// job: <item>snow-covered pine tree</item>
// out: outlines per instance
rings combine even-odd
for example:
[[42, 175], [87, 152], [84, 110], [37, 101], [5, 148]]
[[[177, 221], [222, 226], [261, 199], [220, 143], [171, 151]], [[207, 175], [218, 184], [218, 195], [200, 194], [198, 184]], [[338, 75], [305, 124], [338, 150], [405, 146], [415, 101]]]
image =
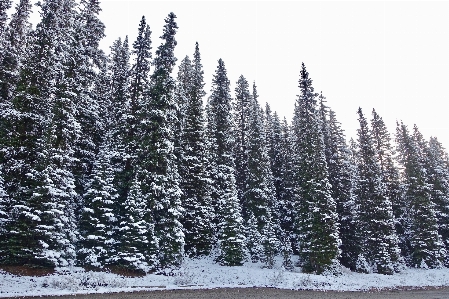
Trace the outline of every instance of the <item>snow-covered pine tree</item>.
[[176, 45], [175, 35], [178, 27], [175, 21], [175, 13], [170, 13], [166, 19], [162, 37], [164, 41], [156, 51], [156, 56], [153, 62], [155, 69], [151, 77], [149, 112], [148, 125], [149, 129], [148, 150], [148, 165], [151, 177], [151, 182], [148, 186], [153, 205], [148, 208], [152, 211], [155, 223], [155, 234], [159, 242], [159, 263], [162, 268], [181, 265], [184, 245], [184, 236], [180, 219], [182, 215], [180, 183], [173, 147], [174, 137], [174, 124], [176, 120], [176, 107], [174, 99], [175, 81], [170, 75], [177, 60], [174, 56], [174, 49]]
[[118, 110], [119, 116], [123, 117], [125, 124], [123, 129], [117, 129], [122, 139], [117, 149], [120, 157], [122, 167], [118, 176], [122, 184], [122, 192], [120, 200], [118, 233], [120, 237], [117, 255], [119, 266], [135, 270], [147, 271], [159, 267], [158, 254], [158, 241], [154, 230], [155, 224], [153, 212], [154, 202], [152, 185], [153, 181], [153, 166], [151, 158], [151, 148], [152, 144], [151, 133], [152, 126], [148, 120], [151, 116], [151, 101], [148, 94], [150, 89], [151, 41], [151, 32], [144, 15], [139, 23], [137, 40], [132, 44], [132, 51], [134, 63], [129, 71], [129, 88], [128, 93], [129, 97], [126, 102], [128, 110]]
[[71, 25], [76, 15], [76, 4], [72, 1], [47, 0], [41, 3], [41, 21], [37, 26], [25, 58], [13, 100], [14, 117], [10, 121], [11, 128], [15, 128], [8, 137], [8, 142], [14, 150], [4, 168], [8, 192], [13, 202], [11, 214], [15, 220], [10, 230], [11, 234], [6, 245], [10, 250], [4, 260], [11, 264], [26, 264], [48, 266], [62, 265], [74, 260], [73, 242], [75, 229], [73, 200], [75, 195], [71, 168], [73, 164], [73, 143], [79, 135], [77, 123], [73, 119], [75, 112], [73, 98], [74, 82], [67, 76], [68, 42], [73, 38]]
[[84, 195], [84, 203], [81, 211], [79, 225], [80, 240], [78, 245], [77, 258], [79, 264], [83, 266], [90, 267], [102, 268], [109, 265], [114, 262], [115, 250], [116, 242], [113, 228], [118, 226], [118, 219], [114, 209], [114, 205], [118, 195], [114, 185], [114, 179], [115, 171], [111, 163], [112, 149], [110, 145], [110, 140], [106, 140], [101, 146], [96, 158], [90, 179], [85, 187], [87, 191]]
[[218, 233], [217, 240], [218, 238], [219, 255], [216, 259], [220, 264], [230, 266], [242, 265], [245, 258], [245, 238], [243, 232], [243, 219], [241, 215], [241, 209], [238, 198], [234, 173], [234, 166], [235, 168], [233, 153], [234, 147], [231, 99], [230, 92], [230, 83], [227, 77], [227, 72], [223, 60], [219, 59], [217, 68], [213, 77], [211, 92], [206, 109], [208, 122], [207, 127], [207, 136], [210, 155], [210, 176], [214, 187], [212, 191], [212, 199], [215, 210]]
[[355, 196], [351, 178], [351, 154], [346, 142], [346, 138], [341, 126], [336, 117], [335, 112], [324, 104], [325, 97], [321, 93], [320, 98], [320, 112], [324, 141], [326, 148], [325, 152], [329, 175], [329, 181], [332, 187], [332, 191], [331, 196], [336, 200], [336, 209], [339, 219], [339, 233], [341, 240], [341, 255], [340, 260], [343, 265], [351, 269], [355, 269], [355, 260], [353, 255], [355, 250], [354, 246], [356, 244], [353, 220], [353, 213], [355, 201]]
[[296, 101], [293, 122], [294, 145], [293, 149], [296, 154], [295, 161], [295, 178], [300, 187], [299, 202], [297, 206], [298, 214], [296, 221], [296, 230], [298, 234], [300, 261], [304, 272], [321, 273], [338, 263], [340, 239], [338, 233], [338, 227], [335, 201], [331, 196], [331, 188], [328, 178], [328, 172], [324, 148], [323, 135], [321, 129], [319, 114], [317, 110], [316, 95], [312, 86], [312, 82], [303, 62], [299, 81], [300, 93]]
[[[391, 202], [387, 196], [385, 185], [382, 180], [382, 172], [372, 132], [369, 130], [368, 123], [362, 111], [360, 107], [358, 111], [360, 127], [358, 130], [358, 172], [360, 180], [358, 186], [358, 207], [357, 228], [359, 231], [359, 243], [361, 247], [359, 258], [361, 260], [365, 259], [369, 266], [368, 271], [384, 274], [393, 274], [395, 271], [395, 266], [399, 259], [399, 253], [398, 240], [395, 232], [393, 211]], [[358, 271], [366, 271], [366, 269], [355, 269]]]
[[3, 34], [5, 30], [7, 25], [8, 15], [8, 10], [11, 8], [12, 4], [12, 0], [0, 0], [0, 34]]
[[[0, 105], [2, 105], [6, 102], [10, 102], [14, 93], [19, 78], [21, 66], [27, 47], [27, 42], [30, 38], [31, 26], [29, 19], [31, 13], [32, 7], [30, 0], [21, 0], [16, 6], [15, 13], [12, 14], [9, 24], [2, 29], [0, 29], [0, 44], [2, 48], [2, 52], [0, 55]], [[7, 7], [9, 1], [1, 1], [0, 6], [0, 15], [3, 15], [3, 8]], [[5, 109], [3, 108], [0, 110], [5, 114]]]
[[249, 90], [249, 86], [248, 82], [244, 76], [241, 74], [236, 84], [235, 93], [235, 100], [233, 103], [234, 125], [234, 133], [235, 147], [234, 151], [235, 163], [235, 176], [237, 187], [238, 197], [242, 206], [242, 211], [244, 219], [247, 219], [248, 208], [245, 202], [244, 195], [247, 190], [248, 166], [248, 154], [247, 150], [248, 142], [248, 136], [249, 124], [248, 124], [250, 113], [251, 94]]
[[194, 58], [187, 84], [183, 84], [187, 97], [187, 101], [185, 109], [179, 114], [184, 114], [183, 128], [181, 137], [182, 157], [179, 162], [180, 166], [181, 180], [180, 186], [183, 193], [181, 197], [184, 210], [182, 221], [185, 237], [185, 250], [190, 256], [208, 255], [212, 249], [213, 241], [213, 226], [211, 225], [213, 217], [213, 209], [210, 196], [211, 190], [207, 172], [208, 159], [205, 138], [205, 124], [203, 108], [204, 87], [203, 70], [198, 42], [195, 46]]
[[354, 271], [358, 268], [357, 263], [361, 247], [358, 241], [357, 220], [358, 219], [359, 201], [358, 196], [360, 179], [358, 171], [358, 147], [356, 141], [352, 138], [350, 138], [349, 145], [343, 153], [343, 157], [347, 157], [346, 160], [348, 164], [347, 169], [349, 173], [351, 189], [350, 192], [351, 196], [347, 202], [337, 204], [337, 209], [340, 221], [340, 231], [342, 240], [341, 251], [341, 259], [342, 264]]
[[273, 240], [276, 239], [275, 232], [278, 227], [272, 217], [272, 211], [277, 209], [272, 175], [266, 142], [264, 119], [263, 113], [258, 102], [257, 86], [253, 83], [253, 94], [250, 98], [247, 123], [247, 132], [244, 134], [247, 141], [245, 147], [247, 163], [246, 168], [246, 183], [245, 190], [243, 194], [242, 208], [254, 216], [257, 222], [257, 228], [263, 239], [262, 244], [264, 244], [264, 251], [268, 256], [263, 255], [263, 259], [266, 263], [268, 267], [272, 267], [273, 257], [277, 252], [277, 248], [272, 247], [279, 242]]
[[182, 146], [183, 138], [182, 134], [184, 130], [186, 114], [188, 102], [188, 92], [191, 88], [193, 73], [192, 63], [188, 55], [181, 62], [178, 69], [177, 82], [175, 92], [175, 102], [177, 106], [177, 121], [174, 125], [174, 134], [179, 137], [174, 139], [174, 153], [178, 162], [178, 171], [181, 178], [185, 177], [185, 173], [189, 170], [184, 169], [183, 156], [183, 144]]
[[146, 196], [142, 192], [144, 188], [140, 177], [137, 176], [143, 173], [138, 170], [139, 166], [135, 166], [136, 174], [132, 181], [129, 193], [124, 203], [122, 210], [123, 214], [120, 216], [119, 231], [122, 236], [120, 240], [120, 249], [117, 255], [119, 262], [119, 266], [137, 271], [146, 272], [157, 266], [157, 247], [158, 245], [154, 237], [154, 223], [149, 220], [149, 206], [146, 201]]
[[104, 36], [105, 25], [101, 21], [98, 16], [101, 11], [99, 0], [81, 0], [78, 13], [73, 24], [74, 36], [70, 44], [69, 53], [71, 59], [69, 63], [68, 75], [76, 85], [75, 91], [76, 107], [77, 112], [76, 119], [80, 126], [82, 137], [77, 140], [74, 154], [77, 160], [74, 175], [76, 182], [76, 191], [78, 195], [79, 206], [83, 206], [82, 197], [86, 192], [85, 186], [88, 184], [95, 160], [104, 136], [104, 130], [100, 112], [102, 108], [101, 103], [102, 94], [96, 93], [96, 86], [98, 83], [101, 69], [105, 62], [105, 56], [103, 52], [99, 47], [99, 43]]
[[436, 208], [432, 198], [432, 187], [425, 166], [428, 162], [427, 157], [425, 153], [427, 144], [415, 124], [412, 135], [405, 124], [398, 122], [396, 132], [396, 142], [398, 147], [399, 161], [404, 168], [402, 174], [402, 178], [405, 191], [405, 201], [407, 205], [406, 240], [408, 247], [406, 259], [409, 265], [413, 267], [424, 268], [435, 268], [441, 266], [445, 255], [444, 246], [438, 233], [438, 222], [436, 216]]
[[[111, 47], [109, 68], [110, 94], [110, 102], [107, 108], [106, 115], [103, 121], [110, 129], [109, 135], [111, 136], [111, 152], [112, 154], [111, 161], [116, 171], [114, 185], [117, 190], [118, 198], [114, 206], [116, 215], [122, 214], [121, 209], [127, 197], [130, 187], [130, 182], [132, 178], [126, 164], [128, 158], [126, 142], [126, 129], [127, 117], [130, 106], [129, 96], [130, 76], [130, 66], [129, 61], [130, 57], [130, 53], [128, 41], [128, 37], [126, 37], [123, 42], [120, 38], [115, 41]], [[119, 241], [120, 235], [118, 232], [115, 239]]]
[[397, 246], [402, 247], [401, 242], [404, 231], [402, 223], [404, 202], [403, 201], [402, 190], [400, 184], [399, 171], [394, 162], [394, 151], [390, 141], [391, 139], [385, 124], [383, 120], [373, 108], [372, 115], [373, 117], [371, 121], [371, 133], [373, 138], [374, 146], [378, 156], [377, 159], [379, 164], [382, 177], [382, 181], [384, 185], [385, 195], [391, 203], [394, 219], [396, 236], [398, 240], [391, 239], [390, 244], [390, 253], [393, 257], [392, 260], [393, 264], [396, 272], [404, 266], [404, 261], [400, 252], [397, 252]]
[[[17, 150], [10, 133], [15, 134], [16, 127], [14, 127], [17, 109], [16, 111], [12, 101], [19, 78], [21, 66], [26, 49], [26, 41], [29, 40], [30, 26], [28, 20], [31, 10], [31, 5], [28, 0], [22, 0], [16, 7], [16, 11], [12, 15], [9, 24], [7, 24], [7, 12], [13, 2], [4, 0], [0, 2], [0, 47], [2, 50], [0, 54], [0, 160], [0, 169], [7, 163], [11, 166], [17, 162], [15, 154]], [[6, 190], [9, 184], [4, 181], [2, 172], [1, 177], [1, 196], [0, 210], [2, 222], [0, 225], [0, 238], [3, 240], [9, 240], [10, 232], [8, 226], [11, 222], [8, 219], [12, 220], [12, 209], [14, 205]], [[0, 255], [5, 257], [10, 254], [8, 247], [9, 241], [3, 242], [5, 246], [0, 245]], [[15, 176], [16, 170], [6, 170], [11, 176]], [[15, 188], [12, 184], [10, 187]]]
[[263, 257], [264, 253], [264, 249], [262, 244], [263, 240], [262, 234], [259, 232], [258, 225], [257, 221], [253, 213], [250, 211], [248, 218], [245, 222], [245, 231], [246, 243], [249, 256], [251, 261], [255, 263], [259, 262]]
[[[449, 252], [449, 166], [449, 159], [446, 151], [436, 137], [431, 137], [428, 146], [427, 154], [429, 163], [427, 168], [427, 172], [429, 177], [429, 181], [433, 186], [432, 191], [432, 198], [435, 205], [438, 224], [438, 230], [447, 253]], [[444, 261], [445, 266], [449, 266], [449, 258], [446, 253]]]

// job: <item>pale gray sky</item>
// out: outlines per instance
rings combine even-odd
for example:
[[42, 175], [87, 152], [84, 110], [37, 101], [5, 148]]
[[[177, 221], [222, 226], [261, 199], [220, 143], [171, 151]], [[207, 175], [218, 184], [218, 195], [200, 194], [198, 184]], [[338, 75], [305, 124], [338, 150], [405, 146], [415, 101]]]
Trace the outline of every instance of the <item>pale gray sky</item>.
[[210, 85], [219, 57], [225, 61], [233, 91], [239, 75], [243, 74], [249, 82], [256, 81], [261, 103], [269, 102], [272, 108], [290, 121], [298, 89], [298, 82], [301, 62], [305, 63], [317, 92], [323, 91], [329, 106], [334, 109], [348, 136], [355, 136], [358, 125], [356, 111], [360, 105], [370, 120], [372, 107], [384, 118], [391, 134], [394, 134], [396, 120], [402, 120], [411, 127], [416, 123], [426, 138], [437, 136], [444, 146], [449, 147], [449, 1], [373, 1], [326, 1], [262, 1], [141, 1], [103, 0], [100, 17], [106, 25], [106, 37], [100, 45], [109, 52], [109, 47], [115, 39], [129, 35], [130, 43], [134, 41], [141, 16], [145, 15], [152, 31], [153, 51], [161, 42], [160, 38], [164, 19], [171, 10], [177, 15], [178, 27], [176, 55], [180, 61], [185, 55], [193, 56], [195, 41], [199, 42], [205, 72], [206, 92], [210, 91]]

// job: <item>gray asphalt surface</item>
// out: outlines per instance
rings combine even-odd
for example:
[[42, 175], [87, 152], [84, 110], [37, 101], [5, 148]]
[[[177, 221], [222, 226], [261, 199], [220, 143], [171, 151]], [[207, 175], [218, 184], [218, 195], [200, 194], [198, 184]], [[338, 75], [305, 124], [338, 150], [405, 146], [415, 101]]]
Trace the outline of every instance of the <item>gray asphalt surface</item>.
[[353, 299], [357, 298], [378, 299], [416, 299], [420, 298], [437, 299], [442, 299], [449, 298], [449, 288], [432, 289], [424, 290], [401, 290], [374, 292], [330, 292], [308, 291], [299, 291], [264, 288], [231, 288], [227, 289], [189, 290], [168, 290], [144, 292], [124, 293], [93, 294], [87, 295], [47, 297], [38, 297], [44, 299], [138, 299], [152, 299], [156, 298], [161, 299], [214, 299], [218, 298], [229, 299], [245, 298], [252, 299], [288, 299], [292, 298], [309, 299], [316, 299], [320, 298], [329, 299]]

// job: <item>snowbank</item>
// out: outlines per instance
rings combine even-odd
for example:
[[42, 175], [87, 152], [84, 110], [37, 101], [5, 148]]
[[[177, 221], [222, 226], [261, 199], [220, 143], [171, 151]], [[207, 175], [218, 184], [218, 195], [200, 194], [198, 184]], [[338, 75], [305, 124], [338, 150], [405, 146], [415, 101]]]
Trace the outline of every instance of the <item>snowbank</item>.
[[43, 277], [19, 276], [0, 271], [0, 297], [57, 295], [89, 293], [124, 292], [143, 290], [232, 287], [271, 287], [300, 290], [325, 290], [348, 291], [405, 288], [416, 288], [430, 286], [449, 286], [449, 269], [435, 269], [431, 270], [415, 269], [408, 269], [392, 276], [373, 274], [361, 274], [343, 270], [343, 274], [338, 276], [323, 276], [300, 273], [299, 268], [289, 272], [280, 268], [280, 259], [274, 269], [263, 269], [262, 264], [247, 262], [243, 267], [225, 267], [217, 265], [209, 258], [202, 259], [186, 259], [181, 268], [166, 275], [158, 275], [150, 274], [144, 277], [130, 278], [108, 273], [84, 271], [80, 268], [68, 268], [58, 269], [56, 274]]

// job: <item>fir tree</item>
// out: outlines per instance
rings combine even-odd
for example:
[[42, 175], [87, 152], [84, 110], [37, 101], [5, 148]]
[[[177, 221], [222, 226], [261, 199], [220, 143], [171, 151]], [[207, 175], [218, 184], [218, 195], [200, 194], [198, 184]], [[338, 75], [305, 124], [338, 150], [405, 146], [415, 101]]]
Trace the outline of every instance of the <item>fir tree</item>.
[[149, 117], [148, 162], [152, 182], [148, 184], [150, 193], [152, 197], [152, 210], [155, 223], [155, 234], [159, 242], [159, 259], [161, 267], [177, 266], [181, 263], [184, 244], [184, 237], [180, 220], [182, 213], [180, 197], [181, 193], [179, 186], [179, 177], [176, 165], [176, 157], [173, 150], [173, 140], [178, 136], [173, 136], [174, 129], [172, 125], [176, 120], [176, 107], [174, 99], [175, 82], [171, 75], [176, 59], [174, 55], [174, 49], [176, 45], [175, 35], [178, 27], [175, 21], [176, 16], [171, 12], [166, 19], [162, 37], [164, 41], [156, 51], [156, 56], [153, 62], [155, 69], [151, 77], [150, 99], [149, 108], [150, 113]]
[[263, 112], [260, 108], [255, 83], [253, 86], [253, 95], [250, 100], [249, 107], [247, 138], [246, 150], [247, 164], [247, 173], [245, 191], [243, 194], [243, 208], [249, 213], [253, 214], [257, 222], [257, 228], [265, 243], [264, 247], [269, 249], [263, 250], [270, 256], [264, 256], [268, 266], [271, 267], [272, 259], [278, 248], [272, 248], [276, 242], [272, 240], [276, 239], [275, 232], [277, 226], [272, 217], [271, 210], [277, 210], [275, 195], [269, 157], [267, 148]]
[[425, 152], [427, 145], [417, 127], [414, 125], [413, 134], [410, 134], [408, 128], [402, 123], [397, 125], [396, 136], [396, 140], [398, 147], [399, 161], [404, 168], [402, 176], [405, 192], [405, 196], [407, 219], [405, 230], [407, 249], [407, 254], [406, 258], [409, 265], [413, 267], [426, 268], [435, 268], [441, 266], [445, 252], [442, 250], [443, 246], [441, 239], [438, 233], [438, 224], [436, 216], [435, 204], [433, 203], [431, 191], [433, 187], [429, 182], [429, 178], [425, 168], [427, 158]]
[[241, 214], [241, 209], [238, 198], [234, 173], [234, 161], [233, 152], [234, 148], [233, 131], [233, 127], [231, 113], [231, 108], [230, 83], [227, 77], [227, 72], [223, 61], [219, 58], [218, 66], [213, 78], [212, 84], [211, 95], [208, 100], [207, 109], [207, 117], [208, 121], [207, 130], [208, 143], [210, 154], [210, 174], [213, 186], [212, 197], [215, 209], [218, 233], [218, 237], [219, 255], [216, 260], [221, 264], [229, 266], [242, 265], [245, 257], [245, 238], [243, 234], [243, 220]]
[[[368, 263], [369, 267], [368, 271], [384, 274], [392, 274], [395, 270], [395, 265], [399, 259], [399, 253], [398, 242], [394, 226], [394, 219], [391, 202], [386, 195], [385, 185], [382, 182], [382, 173], [378, 158], [378, 154], [375, 147], [372, 133], [369, 131], [368, 124], [360, 107], [358, 111], [359, 117], [360, 129], [358, 129], [358, 143], [359, 147], [358, 156], [359, 161], [358, 166], [358, 170], [360, 181], [358, 188], [358, 193], [359, 204], [357, 224], [360, 234], [361, 253], [358, 259], [364, 260]], [[359, 271], [366, 271], [366, 269], [356, 269]]]
[[205, 94], [204, 90], [203, 73], [198, 43], [196, 43], [194, 57], [189, 83], [184, 84], [187, 96], [187, 103], [185, 109], [187, 110], [181, 112], [185, 114], [181, 139], [182, 145], [182, 157], [180, 161], [181, 177], [182, 202], [184, 210], [184, 215], [182, 221], [185, 237], [186, 244], [185, 249], [187, 253], [193, 256], [204, 255], [208, 255], [211, 251], [213, 239], [213, 227], [211, 227], [211, 222], [213, 218], [210, 194], [210, 184], [206, 170], [208, 162], [207, 155], [207, 150], [205, 140], [205, 123], [203, 111], [203, 103], [202, 99]]
[[6, 30], [7, 23], [8, 19], [8, 10], [11, 8], [12, 4], [12, 0], [0, 0], [0, 41], [4, 40], [3, 39], [3, 35]]
[[68, 55], [73, 32], [70, 26], [74, 21], [76, 4], [72, 1], [47, 0], [41, 3], [41, 21], [37, 26], [30, 44], [29, 53], [25, 58], [11, 107], [15, 110], [15, 116], [10, 122], [11, 128], [15, 128], [8, 137], [8, 144], [15, 149], [11, 154], [4, 168], [8, 194], [11, 196], [14, 219], [6, 245], [9, 249], [4, 261], [11, 264], [30, 264], [46, 266], [63, 265], [74, 260], [74, 200], [76, 196], [72, 172], [74, 144], [79, 136], [79, 127], [74, 118], [76, 114], [73, 92], [76, 84], [69, 75]]
[[85, 200], [80, 217], [80, 242], [77, 257], [80, 264], [84, 266], [101, 268], [114, 263], [116, 241], [115, 239], [114, 228], [118, 226], [118, 217], [115, 213], [114, 205], [118, 195], [114, 185], [114, 178], [115, 172], [111, 162], [111, 148], [109, 142], [104, 142], [100, 149], [95, 161], [91, 177], [86, 187], [87, 192], [84, 196]]
[[[19, 4], [16, 7], [16, 12], [12, 15], [8, 26], [4, 26], [3, 33], [0, 33], [3, 52], [0, 55], [0, 95], [1, 99], [0, 104], [10, 103], [18, 81], [21, 67], [27, 48], [27, 43], [30, 38], [31, 26], [29, 19], [31, 12], [31, 4], [29, 0], [21, 0]], [[3, 0], [0, 6], [0, 12], [5, 4]]]
[[323, 102], [324, 98], [321, 94], [321, 107], [320, 111], [324, 138], [326, 146], [326, 157], [329, 174], [329, 181], [332, 187], [332, 196], [336, 202], [336, 210], [339, 218], [339, 233], [341, 240], [341, 256], [340, 260], [343, 265], [354, 270], [356, 257], [354, 257], [356, 250], [356, 245], [354, 221], [354, 208], [356, 197], [352, 177], [354, 171], [352, 168], [356, 166], [351, 161], [351, 153], [346, 143], [346, 138], [344, 133], [334, 111], [325, 107]]
[[251, 95], [249, 89], [249, 84], [243, 75], [241, 75], [236, 83], [235, 94], [235, 100], [233, 105], [234, 121], [235, 128], [234, 132], [235, 136], [235, 148], [234, 152], [235, 160], [235, 170], [236, 172], [235, 177], [237, 185], [238, 197], [242, 205], [242, 210], [244, 218], [247, 219], [247, 207], [244, 199], [244, 195], [247, 190], [248, 166], [248, 155], [247, 151], [248, 141], [248, 132], [249, 128], [248, 121], [250, 114], [250, 109]]
[[295, 179], [300, 183], [300, 201], [298, 205], [299, 214], [296, 220], [296, 228], [298, 235], [300, 259], [304, 272], [321, 273], [334, 265], [339, 257], [339, 242], [338, 227], [335, 202], [331, 195], [331, 187], [328, 180], [328, 172], [324, 150], [323, 136], [317, 108], [316, 97], [311, 80], [304, 64], [302, 64], [299, 86], [301, 91], [296, 102], [293, 124], [294, 139], [294, 150], [297, 154], [295, 165]]
[[[429, 177], [429, 181], [432, 185], [432, 198], [435, 205], [438, 224], [438, 231], [442, 239], [446, 252], [449, 252], [449, 166], [449, 159], [446, 151], [436, 137], [431, 137], [428, 146], [428, 162], [427, 172]], [[444, 262], [446, 266], [448, 266], [449, 260], [446, 254]]]
[[69, 49], [69, 53], [70, 57], [67, 74], [70, 79], [75, 83], [74, 90], [77, 114], [75, 119], [79, 124], [81, 133], [83, 137], [78, 139], [75, 145], [75, 151], [74, 155], [77, 160], [76, 166], [74, 170], [74, 175], [76, 182], [76, 191], [78, 195], [79, 205], [82, 205], [82, 195], [86, 193], [85, 187], [90, 177], [94, 164], [95, 158], [98, 152], [104, 136], [104, 129], [100, 113], [101, 109], [101, 100], [102, 94], [95, 93], [100, 74], [97, 70], [102, 68], [105, 62], [105, 56], [103, 52], [99, 47], [99, 43], [105, 35], [104, 31], [105, 27], [98, 16], [101, 11], [100, 5], [98, 0], [82, 0], [79, 7], [80, 11], [77, 15], [72, 25], [74, 33]]

